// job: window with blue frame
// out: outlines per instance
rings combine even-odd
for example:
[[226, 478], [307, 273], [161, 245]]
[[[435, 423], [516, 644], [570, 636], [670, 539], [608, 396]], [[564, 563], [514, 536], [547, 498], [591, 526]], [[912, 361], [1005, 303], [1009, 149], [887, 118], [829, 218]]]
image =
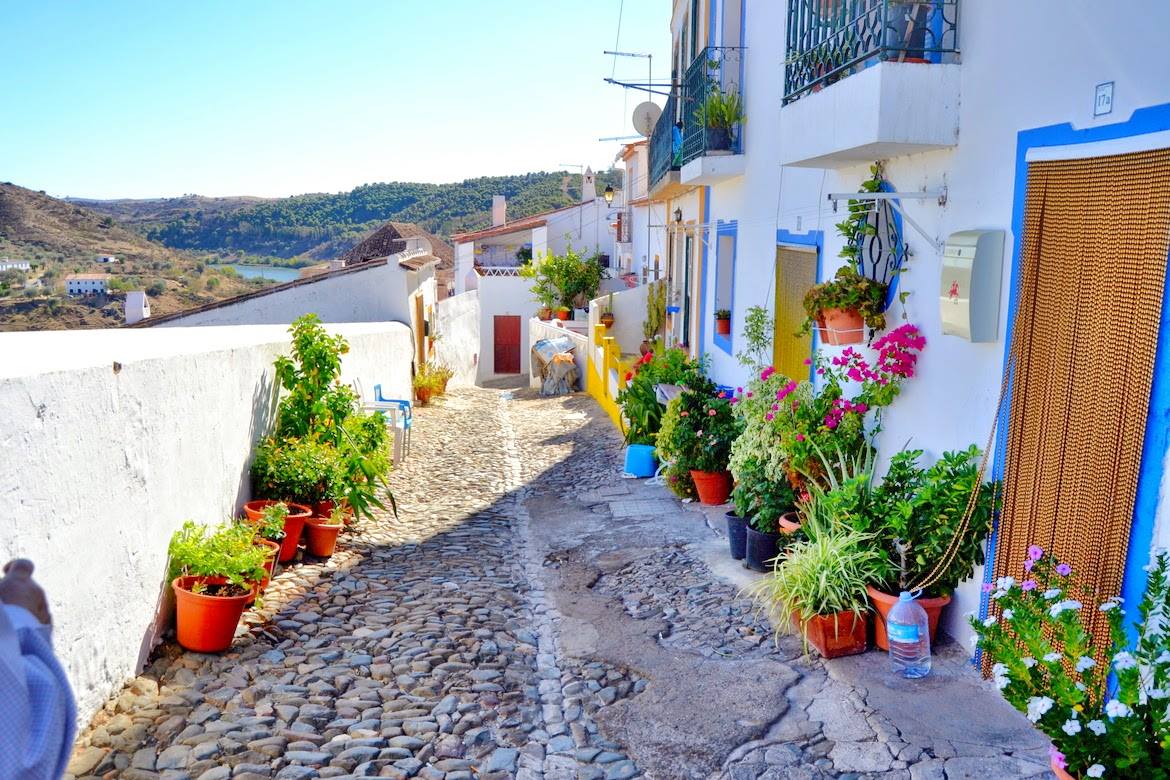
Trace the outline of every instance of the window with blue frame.
[[[713, 311], [717, 314], [724, 311], [731, 312], [734, 320], [734, 273], [737, 243], [737, 222], [719, 223], [717, 230], [715, 255]], [[716, 321], [713, 333], [713, 343], [731, 355], [732, 349], [732, 335], [729, 327], [727, 333], [720, 333], [720, 324]]]

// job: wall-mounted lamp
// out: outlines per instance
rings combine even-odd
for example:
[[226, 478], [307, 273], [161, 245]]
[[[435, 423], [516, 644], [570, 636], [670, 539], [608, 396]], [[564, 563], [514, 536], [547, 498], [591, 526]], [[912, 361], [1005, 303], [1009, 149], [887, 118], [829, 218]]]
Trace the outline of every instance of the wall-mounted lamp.
[[676, 208], [673, 213], [675, 224], [681, 224], [683, 219], [683, 214], [681, 208]]
[[607, 185], [603, 193], [603, 196], [607, 206], [611, 205], [614, 199], [615, 193], [614, 189], [611, 185]]

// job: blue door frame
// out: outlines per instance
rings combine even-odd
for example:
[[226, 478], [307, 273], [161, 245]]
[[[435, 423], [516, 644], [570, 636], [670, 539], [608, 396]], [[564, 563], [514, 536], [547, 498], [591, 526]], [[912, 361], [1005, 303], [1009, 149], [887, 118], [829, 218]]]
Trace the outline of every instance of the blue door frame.
[[[1169, 283], [1164, 292], [1156, 357], [1132, 524], [1130, 532], [1121, 596], [1128, 604], [1136, 604], [1146, 587], [1147, 574], [1144, 568], [1150, 559], [1160, 487], [1163, 479], [1164, 459], [1170, 439], [1170, 323], [1170, 287]], [[1003, 364], [1006, 368], [1013, 336], [1014, 316], [1018, 306], [1021, 250], [1028, 168], [1027, 157], [1029, 151], [1037, 148], [1081, 145], [1132, 137], [1170, 130], [1170, 103], [1137, 110], [1127, 122], [1077, 130], [1070, 123], [1022, 131], [1018, 134], [1015, 173], [1012, 227], [1015, 238]], [[994, 479], [1002, 481], [1011, 393], [1010, 384], [998, 421], [994, 472]], [[992, 581], [998, 518], [989, 540], [984, 582]], [[1136, 637], [1136, 609], [1131, 609], [1126, 628], [1132, 642]], [[979, 613], [982, 619], [988, 615], [988, 595], [983, 593]], [[975, 662], [980, 663], [980, 654], [976, 654]]]

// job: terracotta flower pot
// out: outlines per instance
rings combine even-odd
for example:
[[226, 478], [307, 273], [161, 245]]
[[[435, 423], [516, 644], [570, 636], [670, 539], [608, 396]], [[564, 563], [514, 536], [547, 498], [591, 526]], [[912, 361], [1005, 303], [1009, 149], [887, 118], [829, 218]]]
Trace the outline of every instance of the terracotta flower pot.
[[603, 324], [607, 330], [613, 327], [615, 322], [615, 318], [613, 314], [609, 312], [601, 314], [600, 319], [601, 324]]
[[555, 313], [556, 319], [562, 321], [566, 321], [570, 320], [571, 316], [571, 310], [564, 310], [558, 309]]
[[707, 505], [718, 505], [726, 503], [732, 488], [732, 481], [730, 473], [726, 471], [714, 472], [701, 471], [691, 469], [690, 474], [698, 492], [700, 503]]
[[[877, 616], [874, 622], [874, 634], [875, 646], [883, 650], [889, 650], [886, 622], [888, 613], [897, 602], [899, 597], [877, 590], [871, 586], [867, 586], [867, 591], [874, 605]], [[935, 644], [938, 624], [942, 609], [952, 600], [950, 596], [935, 598], [920, 598], [915, 600], [927, 613], [931, 646]]]
[[433, 390], [429, 388], [421, 387], [415, 389], [415, 395], [420, 405], [424, 405], [428, 404], [433, 394]]
[[864, 320], [858, 311], [851, 309], [823, 309], [818, 320], [818, 334], [821, 341], [828, 345], [837, 346], [863, 343], [865, 333]]
[[289, 511], [289, 516], [301, 516], [306, 518], [312, 515], [313, 511], [310, 506], [286, 501], [282, 502], [274, 500], [255, 500], [244, 503], [243, 510], [248, 520], [253, 521], [257, 521], [261, 519], [263, 511], [268, 506], [279, 503], [284, 503]]
[[731, 329], [731, 320], [728, 318], [715, 318], [715, 332], [719, 335], [730, 335]]
[[265, 548], [265, 560], [263, 565], [267, 575], [260, 581], [258, 590], [263, 591], [268, 585], [274, 575], [276, 562], [282, 546], [279, 543], [265, 539], [256, 539], [255, 545]]
[[801, 526], [801, 520], [799, 514], [795, 511], [782, 514], [778, 521], [778, 526], [781, 533], [786, 534], [793, 534], [800, 530]]
[[217, 596], [192, 592], [190, 588], [198, 582], [208, 585], [221, 585], [227, 582], [225, 578], [182, 576], [174, 579], [171, 585], [176, 597], [177, 627], [177, 638], [180, 645], [191, 651], [211, 653], [222, 652], [231, 646], [238, 623], [248, 601], [256, 598], [257, 589], [255, 585], [249, 593], [237, 596]]
[[640, 353], [643, 357], [648, 354], [652, 354], [654, 350], [654, 346], [652, 341], [647, 340], [643, 340], [639, 347]]
[[548, 321], [552, 319], [552, 310], [547, 307], [543, 307], [538, 310], [537, 317], [542, 321]]
[[807, 640], [824, 658], [834, 658], [863, 653], [867, 647], [868, 613], [856, 614], [852, 612], [844, 612], [833, 615], [821, 615], [813, 616], [807, 626], [802, 626], [801, 615], [797, 612], [793, 617], [793, 623], [798, 630], [802, 629]]
[[310, 519], [306, 524], [306, 549], [309, 554], [319, 557], [330, 557], [335, 550], [338, 535], [343, 527], [343, 524], [329, 524], [327, 518], [315, 518]]

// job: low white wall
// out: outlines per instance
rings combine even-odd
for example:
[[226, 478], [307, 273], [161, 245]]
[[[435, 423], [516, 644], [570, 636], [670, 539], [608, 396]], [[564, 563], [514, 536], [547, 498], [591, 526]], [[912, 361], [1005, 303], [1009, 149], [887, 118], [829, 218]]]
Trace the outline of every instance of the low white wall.
[[438, 302], [436, 306], [436, 325], [440, 338], [435, 343], [435, 353], [437, 360], [449, 366], [455, 373], [451, 380], [454, 385], [474, 385], [476, 381], [480, 351], [480, 310], [478, 290], [471, 290]]
[[408, 271], [392, 261], [367, 267], [360, 266], [324, 277], [312, 277], [294, 286], [257, 295], [163, 321], [154, 320], [154, 327], [177, 327], [219, 325], [287, 324], [307, 313], [315, 313], [325, 322], [411, 322], [412, 313], [409, 306]]
[[[638, 352], [643, 338], [643, 325], [646, 314], [646, 300], [648, 285], [640, 285], [634, 288], [622, 290], [613, 294], [613, 313], [616, 319], [613, 325], [607, 332], [608, 336], [615, 338], [623, 353], [633, 354]], [[589, 319], [591, 324], [599, 322], [600, 315], [609, 304], [610, 297], [607, 295], [598, 297], [591, 302]]]
[[[143, 664], [160, 633], [167, 586], [164, 580], [169, 536], [186, 518], [212, 524], [233, 515], [249, 496], [248, 469], [255, 440], [267, 431], [274, 406], [273, 358], [288, 351], [289, 337], [285, 326], [216, 327], [0, 333], [0, 407], [5, 411], [0, 433], [0, 494], [6, 498], [0, 533], [0, 561], [19, 556], [34, 560], [54, 617], [55, 646], [73, 685], [83, 724]], [[379, 381], [391, 397], [409, 397], [413, 346], [409, 328], [395, 322], [329, 326], [349, 339], [350, 351], [344, 358], [343, 379], [362, 378], [368, 392]]]
[[494, 373], [494, 317], [498, 315], [515, 315], [520, 317], [520, 375], [526, 375], [529, 371], [529, 355], [527, 347], [529, 341], [528, 324], [537, 307], [531, 292], [532, 281], [518, 276], [498, 277], [487, 276], [479, 279], [480, 329], [480, 357], [478, 369], [478, 381], [515, 375]]
[[[555, 321], [544, 322], [536, 318], [532, 318], [528, 323], [529, 331], [528, 349], [531, 364], [531, 350], [537, 342], [543, 339], [557, 338], [567, 336], [574, 346], [574, 361], [578, 370], [578, 383], [575, 390], [583, 390], [585, 381], [588, 357], [588, 341], [585, 335], [561, 326]], [[541, 381], [536, 365], [532, 364], [530, 368], [530, 387], [539, 388]]]

